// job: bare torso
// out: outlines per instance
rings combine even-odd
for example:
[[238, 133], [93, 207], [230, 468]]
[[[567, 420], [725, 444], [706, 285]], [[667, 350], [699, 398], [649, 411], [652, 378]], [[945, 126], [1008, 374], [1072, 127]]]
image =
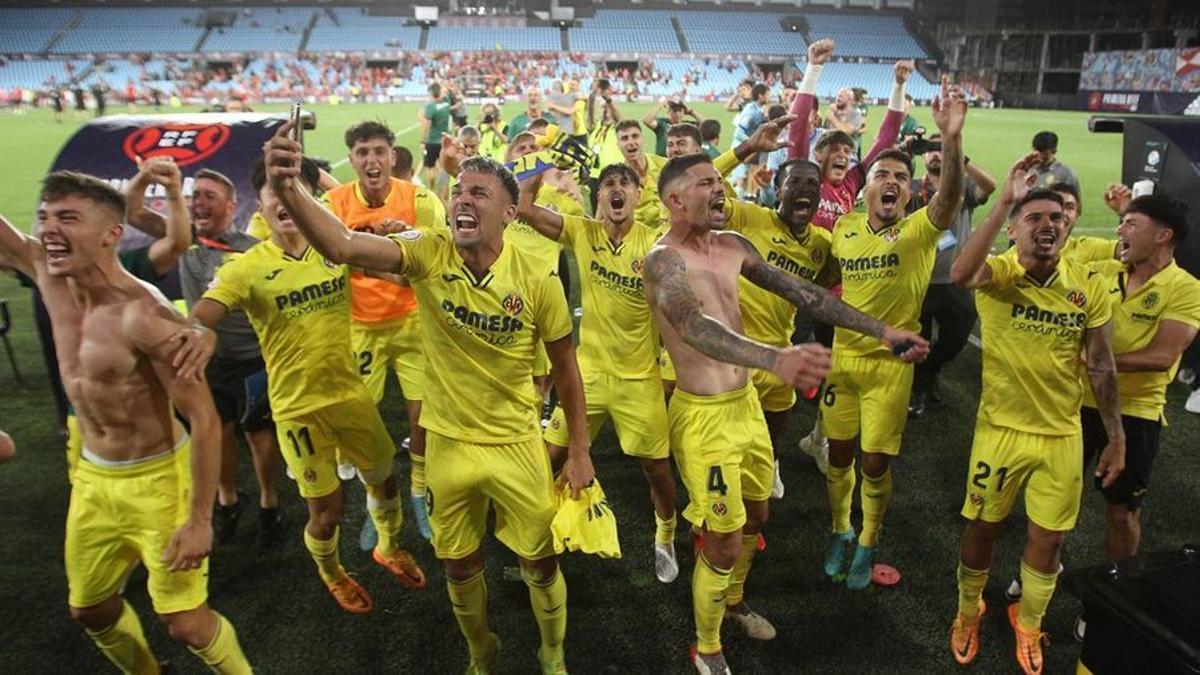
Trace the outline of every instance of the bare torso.
[[[739, 334], [743, 333], [738, 293], [738, 282], [746, 250], [729, 233], [709, 232], [682, 240], [674, 230], [659, 240], [657, 246], [671, 249], [681, 257], [686, 269], [687, 280], [704, 313]], [[749, 370], [745, 367], [712, 359], [686, 344], [657, 306], [654, 292], [646, 293], [663, 341], [675, 366], [677, 389], [697, 395], [710, 395], [739, 389], [748, 382]]]
[[155, 454], [173, 447], [178, 433], [169, 398], [154, 370], [155, 365], [138, 344], [130, 329], [139, 314], [172, 311], [168, 302], [159, 292], [120, 270], [101, 293], [91, 292], [86, 303], [67, 278], [49, 276], [40, 260], [37, 271], [37, 282], [53, 326], [55, 346], [64, 387], [80, 424], [85, 447], [100, 458], [112, 461], [128, 461]]

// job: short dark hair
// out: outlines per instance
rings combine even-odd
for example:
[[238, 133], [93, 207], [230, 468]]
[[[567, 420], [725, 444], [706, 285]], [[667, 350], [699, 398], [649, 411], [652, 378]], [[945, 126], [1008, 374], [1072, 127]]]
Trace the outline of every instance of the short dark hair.
[[[1082, 201], [1079, 189], [1075, 184], [1064, 182], [1057, 182], [1053, 184], [1046, 186], [1046, 188], [1061, 195], [1071, 195], [1074, 199], [1077, 206], [1077, 211], [1082, 214]], [[1064, 206], [1065, 208], [1065, 199]]]
[[640, 177], [633, 169], [623, 162], [617, 162], [606, 166], [601, 170], [597, 178], [597, 185], [603, 183], [610, 174], [618, 174], [625, 175], [632, 183], [641, 187], [642, 182]]
[[705, 119], [700, 123], [699, 128], [703, 141], [708, 142], [714, 141], [719, 138], [721, 131], [721, 125], [719, 121], [715, 119]]
[[665, 187], [683, 175], [694, 166], [702, 164], [712, 164], [711, 159], [704, 153], [700, 152], [676, 157], [669, 160], [664, 166], [659, 176], [657, 186], [660, 196], [665, 195]]
[[393, 168], [393, 172], [403, 173], [410, 172], [413, 167], [414, 158], [412, 152], [406, 147], [398, 145], [393, 147], [393, 153], [395, 158], [395, 162]]
[[772, 104], [767, 111], [767, 116], [768, 120], [774, 120], [787, 114], [787, 110], [782, 104]]
[[1158, 225], [1170, 229], [1173, 233], [1172, 244], [1177, 244], [1185, 240], [1189, 232], [1189, 224], [1187, 219], [1188, 205], [1181, 200], [1165, 195], [1143, 195], [1132, 200], [1126, 208], [1123, 214], [1138, 213], [1145, 215]]
[[794, 158], [786, 161], [779, 165], [773, 178], [773, 184], [777, 191], [781, 187], [784, 176], [791, 171], [801, 167], [810, 168], [820, 177], [820, 166], [810, 160], [803, 158]]
[[[299, 179], [306, 184], [309, 190], [316, 193], [320, 178], [320, 171], [316, 162], [310, 158], [302, 157]], [[264, 158], [259, 157], [251, 172], [251, 183], [256, 195], [260, 193], [262, 189], [267, 183], [267, 178]]]
[[435, 82], [428, 85], [428, 91], [431, 96], [435, 98], [440, 97], [442, 92], [442, 88], [440, 84]]
[[908, 171], [910, 177], [914, 174], [914, 168], [912, 158], [909, 154], [894, 148], [890, 148], [879, 153], [873, 160], [870, 165], [866, 167], [868, 174], [873, 166], [881, 161], [887, 160], [892, 161], [897, 161], [903, 163]]
[[833, 145], [843, 145], [851, 148], [855, 148], [856, 144], [851, 136], [845, 132], [838, 130], [829, 130], [821, 134], [814, 148], [815, 151], [820, 152]]
[[126, 205], [125, 196], [105, 181], [86, 173], [71, 171], [57, 171], [47, 175], [43, 180], [40, 200], [44, 202], [52, 202], [71, 196], [77, 196], [92, 200], [98, 204], [113, 209], [119, 220], [123, 221]]
[[667, 132], [667, 137], [688, 137], [693, 139], [698, 146], [702, 145], [703, 141], [700, 130], [695, 124], [686, 122], [670, 126]]
[[1032, 140], [1032, 148], [1037, 151], [1056, 150], [1058, 143], [1058, 137], [1056, 133], [1047, 130], [1036, 133]]
[[615, 128], [615, 133], [619, 134], [621, 132], [626, 129], [635, 128], [641, 131], [641, 124], [638, 120], [627, 118], [618, 122]]
[[1009, 214], [1009, 220], [1015, 219], [1025, 205], [1034, 201], [1047, 200], [1055, 203], [1062, 207], [1064, 206], [1064, 201], [1059, 193], [1050, 189], [1044, 188], [1033, 188], [1025, 196], [1014, 205]]
[[544, 117], [543, 117], [532, 120], [527, 127], [527, 131], [536, 135], [535, 129], [544, 129], [549, 127], [550, 121]]
[[232, 180], [225, 175], [217, 171], [206, 168], [202, 168], [193, 174], [193, 180], [207, 179], [221, 184], [225, 188], [227, 200], [236, 200], [236, 188]]
[[348, 149], [352, 149], [356, 143], [369, 141], [377, 138], [386, 140], [389, 145], [395, 145], [395, 135], [389, 127], [384, 122], [376, 120], [368, 120], [353, 125], [345, 131], [345, 144]]
[[480, 136], [479, 128], [472, 125], [465, 125], [459, 129], [457, 135], [459, 138], [466, 137], [470, 137], [479, 138]]
[[489, 174], [495, 176], [501, 183], [510, 197], [511, 203], [516, 204], [519, 198], [519, 185], [513, 173], [501, 163], [489, 157], [482, 155], [477, 155], [463, 161], [460, 167], [460, 175], [468, 172]]
[[757, 83], [752, 87], [751, 92], [751, 97], [755, 99], [763, 95], [769, 94], [770, 88], [766, 84], [762, 83]]
[[605, 78], [599, 78], [596, 83], [598, 89], [603, 90], [609, 90], [611, 87], [611, 83], [609, 79]]

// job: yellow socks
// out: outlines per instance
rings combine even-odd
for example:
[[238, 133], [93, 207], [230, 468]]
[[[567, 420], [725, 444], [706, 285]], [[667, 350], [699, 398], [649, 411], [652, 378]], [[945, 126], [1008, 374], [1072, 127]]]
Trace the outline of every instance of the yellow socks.
[[710, 563], [701, 551], [694, 568], [692, 583], [693, 605], [694, 618], [696, 625], [697, 649], [700, 653], [711, 654], [721, 651], [720, 628], [725, 611], [727, 591], [731, 580], [731, 570], [717, 568]]
[[411, 494], [415, 496], [424, 497], [426, 492], [425, 461], [425, 456], [408, 452], [411, 464]]
[[863, 527], [859, 539], [859, 545], [865, 547], [873, 547], [877, 545], [884, 517], [888, 508], [892, 494], [892, 476], [889, 468], [881, 477], [873, 478], [864, 473], [861, 488], [861, 499], [863, 515]]
[[1020, 567], [1020, 575], [1022, 586], [1022, 593], [1018, 611], [1018, 623], [1027, 630], [1040, 630], [1041, 621], [1045, 614], [1056, 585], [1058, 573], [1046, 574], [1035, 570], [1022, 560]]
[[374, 523], [378, 534], [378, 543], [377, 547], [381, 554], [387, 556], [396, 550], [403, 517], [399, 495], [389, 498], [377, 497], [376, 493], [382, 495], [383, 491], [382, 486], [367, 486], [367, 508], [369, 516]]
[[665, 546], [673, 542], [676, 530], [676, 514], [673, 512], [669, 519], [664, 519], [655, 511], [656, 530], [655, 535], [655, 543]]
[[224, 617], [218, 613], [214, 612], [218, 622], [217, 628], [210, 645], [200, 650], [188, 648], [207, 665], [213, 672], [229, 675], [250, 675], [253, 671], [238, 642], [236, 631], [231, 623]]
[[975, 570], [967, 567], [960, 562], [957, 571], [957, 578], [959, 594], [958, 607], [958, 612], [968, 618], [974, 618], [979, 614], [980, 608], [981, 595], [988, 578], [989, 570]]
[[159, 664], [152, 653], [144, 635], [139, 618], [127, 603], [123, 602], [122, 611], [117, 621], [107, 629], [97, 632], [87, 631], [99, 650], [115, 665], [123, 672], [138, 675], [159, 673]]
[[556, 567], [552, 579], [545, 581], [535, 580], [522, 568], [522, 576], [528, 587], [533, 612], [540, 631], [542, 644], [539, 655], [544, 661], [561, 662], [564, 658], [563, 646], [567, 622], [567, 588], [560, 570]]
[[487, 620], [487, 588], [483, 571], [464, 581], [447, 580], [447, 587], [452, 607], [461, 631], [467, 641], [470, 654], [473, 661], [487, 660], [487, 652], [491, 646], [491, 633]]
[[832, 515], [833, 531], [838, 534], [851, 531], [850, 517], [852, 502], [852, 495], [856, 480], [853, 461], [848, 467], [840, 468], [829, 464], [826, 476], [828, 495]]
[[734, 607], [740, 604], [743, 599], [745, 583], [757, 550], [757, 534], [742, 534], [741, 549], [740, 554], [735, 562], [730, 575], [730, 580], [726, 595], [726, 607]]
[[304, 539], [305, 545], [317, 566], [321, 578], [328, 584], [342, 577], [345, 573], [340, 564], [338, 552], [338, 542], [340, 528], [335, 528], [333, 535], [329, 540], [320, 540], [311, 535], [306, 527], [304, 531]]

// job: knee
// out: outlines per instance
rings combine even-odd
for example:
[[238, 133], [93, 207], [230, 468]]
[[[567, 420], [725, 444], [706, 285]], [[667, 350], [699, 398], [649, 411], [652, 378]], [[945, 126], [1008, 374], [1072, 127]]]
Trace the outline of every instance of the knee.
[[529, 583], [536, 585], [544, 585], [553, 580], [558, 568], [557, 558], [553, 556], [536, 560], [520, 559], [520, 564], [523, 578]]
[[770, 518], [770, 512], [767, 502], [746, 502], [747, 520], [744, 530], [744, 534], [756, 534], [762, 531]]
[[830, 464], [839, 468], [845, 468], [851, 466], [853, 462], [855, 444], [855, 440], [841, 440], [829, 439], [829, 454], [828, 459]]
[[641, 467], [644, 475], [650, 479], [660, 479], [669, 475], [669, 460], [665, 458], [660, 459], [645, 459], [641, 460]]
[[1140, 511], [1132, 509], [1126, 504], [1111, 504], [1107, 506], [1106, 519], [1110, 527], [1119, 531], [1132, 531], [1139, 525], [1139, 515]]
[[704, 555], [711, 565], [725, 569], [732, 567], [741, 553], [741, 531], [727, 534], [717, 534], [710, 532], [705, 532]]
[[72, 619], [91, 632], [96, 633], [111, 627], [119, 617], [119, 611], [115, 613], [103, 605], [83, 608], [70, 606], [69, 613]]
[[863, 457], [862, 468], [864, 476], [873, 479], [878, 479], [883, 477], [889, 469], [890, 464], [890, 460], [889, 456], [881, 453], [864, 453]]
[[209, 612], [198, 610], [164, 615], [159, 616], [171, 638], [195, 649], [204, 649], [212, 641], [214, 626], [207, 620], [210, 616]]
[[466, 581], [477, 575], [483, 571], [483, 558], [482, 551], [477, 551], [464, 558], [456, 559], [443, 559], [443, 564], [448, 578], [452, 581], [461, 582]]
[[339, 525], [342, 515], [342, 510], [340, 506], [326, 506], [310, 514], [310, 520], [309, 529], [312, 534], [323, 540], [332, 537], [334, 532]]

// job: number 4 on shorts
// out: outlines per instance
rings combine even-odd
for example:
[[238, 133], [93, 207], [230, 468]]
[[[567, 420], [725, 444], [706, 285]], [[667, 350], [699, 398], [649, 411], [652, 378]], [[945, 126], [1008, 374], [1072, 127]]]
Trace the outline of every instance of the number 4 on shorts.
[[717, 492], [723, 496], [727, 494], [727, 486], [724, 480], [722, 470], [720, 465], [715, 465], [710, 467], [707, 482], [707, 491], [712, 492]]

